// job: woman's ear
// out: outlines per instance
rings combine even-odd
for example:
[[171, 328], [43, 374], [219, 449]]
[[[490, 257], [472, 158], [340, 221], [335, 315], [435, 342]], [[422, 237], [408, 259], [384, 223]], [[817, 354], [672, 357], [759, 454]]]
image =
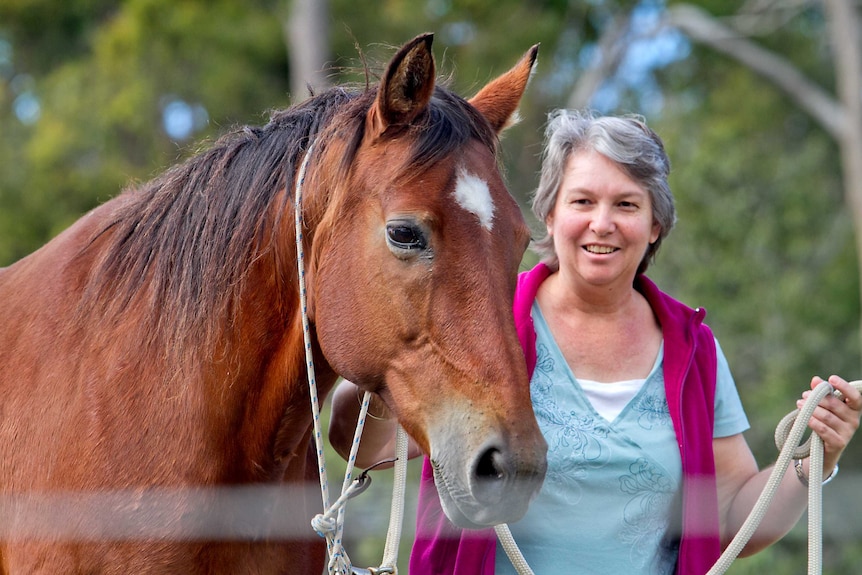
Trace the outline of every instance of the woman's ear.
[[660, 237], [662, 228], [659, 222], [654, 220], [652, 228], [650, 243], [651, 245], [655, 243]]

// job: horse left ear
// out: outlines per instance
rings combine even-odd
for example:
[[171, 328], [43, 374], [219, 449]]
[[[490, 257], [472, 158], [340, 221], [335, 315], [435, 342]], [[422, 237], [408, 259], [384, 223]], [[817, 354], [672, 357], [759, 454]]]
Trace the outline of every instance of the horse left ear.
[[404, 126], [413, 121], [427, 106], [432, 96], [435, 84], [435, 65], [431, 48], [433, 37], [432, 32], [418, 36], [406, 44], [397, 52], [388, 65], [380, 85], [375, 103], [369, 112], [369, 126], [373, 131], [375, 136], [379, 136], [391, 126]]
[[499, 133], [514, 122], [518, 106], [536, 65], [539, 44], [532, 46], [512, 69], [490, 82], [468, 101], [478, 109], [489, 122], [494, 130]]

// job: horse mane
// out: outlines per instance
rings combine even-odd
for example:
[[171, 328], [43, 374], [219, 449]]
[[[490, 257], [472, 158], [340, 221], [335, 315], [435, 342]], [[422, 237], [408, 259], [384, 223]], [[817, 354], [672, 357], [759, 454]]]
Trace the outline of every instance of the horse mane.
[[[359, 91], [337, 87], [328, 90], [286, 110], [274, 112], [265, 127], [243, 127], [221, 138], [209, 149], [172, 168], [148, 183], [127, 189], [116, 202], [117, 207], [78, 256], [95, 258], [79, 308], [79, 325], [95, 333], [93, 322], [117, 323], [129, 309], [143, 306], [148, 342], [181, 353], [211, 354], [224, 328], [232, 324], [252, 265], [269, 257], [277, 285], [296, 274], [294, 254], [279, 254], [277, 233], [284, 228], [284, 219], [293, 220], [293, 180], [309, 144], [315, 140], [315, 163], [331, 159], [324, 178], [333, 187], [312, 201], [327, 202], [330, 225], [347, 191], [344, 183], [363, 137], [366, 114], [376, 95], [376, 87]], [[415, 123], [404, 128], [416, 139], [407, 166], [420, 171], [475, 137], [496, 154], [497, 136], [477, 110], [453, 93], [438, 87], [428, 109]]]

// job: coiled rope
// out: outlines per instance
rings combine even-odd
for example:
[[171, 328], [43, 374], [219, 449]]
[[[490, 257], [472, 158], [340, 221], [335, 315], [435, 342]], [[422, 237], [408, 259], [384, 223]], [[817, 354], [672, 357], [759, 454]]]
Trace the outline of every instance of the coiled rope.
[[[822, 439], [813, 432], [808, 440], [800, 444], [814, 410], [823, 398], [831, 393], [840, 399], [843, 395], [827, 382], [823, 382], [814, 389], [800, 409], [795, 410], [784, 417], [778, 424], [775, 434], [775, 445], [781, 451], [764, 490], [744, 524], [711, 570], [708, 575], [724, 574], [753, 535], [764, 516], [792, 459], [803, 459], [810, 456], [809, 474], [810, 478], [822, 478], [824, 453]], [[822, 484], [820, 480], [811, 480], [808, 486], [808, 575], [819, 575], [822, 571]], [[862, 381], [852, 381], [851, 385], [862, 392]]]
[[320, 411], [307, 309], [307, 296], [305, 278], [302, 221], [302, 190], [308, 165], [314, 146], [314, 141], [308, 147], [296, 179], [295, 190], [295, 228], [300, 301], [306, 360], [306, 367], [310, 393], [313, 421], [313, 434], [316, 450], [324, 513], [316, 515], [311, 522], [312, 528], [322, 537], [326, 539], [328, 558], [327, 571], [329, 575], [369, 575], [396, 574], [398, 553], [403, 522], [404, 504], [406, 489], [408, 440], [406, 433], [401, 426], [397, 426], [395, 472], [389, 527], [382, 562], [379, 568], [362, 569], [353, 566], [343, 546], [343, 533], [347, 501], [365, 490], [371, 482], [367, 470], [354, 479], [352, 473], [371, 398], [370, 391], [364, 394], [339, 498], [331, 505], [320, 416]]
[[[821, 382], [809, 395], [802, 407], [786, 415], [778, 424], [775, 434], [775, 443], [780, 452], [766, 485], [750, 514], [731, 542], [707, 575], [720, 575], [725, 573], [756, 531], [775, 495], [792, 459], [803, 459], [810, 456], [809, 474], [810, 478], [821, 478], [823, 471], [823, 442], [814, 432], [804, 443], [800, 444], [814, 410], [823, 398], [831, 393], [841, 398], [842, 394], [826, 382]], [[820, 575], [822, 571], [822, 483], [818, 480], [811, 480], [808, 487], [808, 575]], [[494, 527], [500, 543], [519, 575], [534, 575], [516, 544], [507, 525], [503, 524]], [[857, 390], [862, 391], [862, 380], [849, 382]]]

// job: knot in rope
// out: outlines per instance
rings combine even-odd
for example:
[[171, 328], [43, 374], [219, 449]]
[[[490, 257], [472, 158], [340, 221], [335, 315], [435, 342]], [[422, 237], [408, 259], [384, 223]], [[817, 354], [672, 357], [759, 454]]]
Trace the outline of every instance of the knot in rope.
[[313, 517], [311, 521], [312, 527], [319, 536], [325, 538], [335, 534], [337, 527], [337, 520], [335, 516], [328, 514], [318, 514]]
[[352, 481], [337, 500], [323, 513], [317, 514], [312, 518], [311, 522], [312, 528], [316, 531], [319, 536], [326, 538], [336, 535], [339, 529], [343, 528], [344, 514], [340, 512], [346, 506], [347, 500], [359, 494], [367, 489], [371, 482], [370, 474], [368, 475], [369, 468]]

